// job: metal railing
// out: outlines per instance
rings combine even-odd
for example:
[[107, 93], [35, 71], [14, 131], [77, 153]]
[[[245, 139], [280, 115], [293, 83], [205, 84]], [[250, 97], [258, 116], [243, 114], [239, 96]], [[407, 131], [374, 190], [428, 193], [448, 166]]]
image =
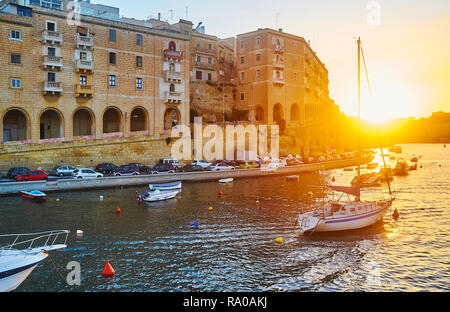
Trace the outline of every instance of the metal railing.
[[50, 231], [37, 233], [19, 234], [12, 234], [0, 235], [0, 239], [8, 238], [12, 238], [13, 242], [4, 246], [0, 246], [0, 250], [20, 250], [20, 247], [26, 246], [21, 250], [32, 249], [34, 244], [38, 241], [45, 241], [43, 245], [39, 246], [34, 246], [34, 248], [42, 247], [42, 248], [54, 246], [59, 241], [57, 239], [64, 240], [64, 245], [66, 245], [68, 237], [70, 231], [66, 230], [58, 230], [54, 231]]

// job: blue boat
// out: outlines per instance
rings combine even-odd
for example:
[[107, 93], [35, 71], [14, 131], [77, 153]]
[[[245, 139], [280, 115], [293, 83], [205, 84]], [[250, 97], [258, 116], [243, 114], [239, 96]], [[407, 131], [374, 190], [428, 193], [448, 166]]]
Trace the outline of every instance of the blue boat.
[[149, 186], [150, 190], [154, 190], [167, 191], [181, 189], [182, 187], [182, 182], [180, 181], [177, 182], [161, 184], [150, 184]]

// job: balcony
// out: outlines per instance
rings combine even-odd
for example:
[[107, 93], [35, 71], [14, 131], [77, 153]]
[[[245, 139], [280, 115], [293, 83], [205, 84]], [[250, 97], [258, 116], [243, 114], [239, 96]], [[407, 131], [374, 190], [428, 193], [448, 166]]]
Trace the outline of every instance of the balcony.
[[273, 83], [278, 86], [283, 86], [285, 83], [284, 78], [276, 77], [273, 78]]
[[214, 64], [210, 63], [202, 62], [196, 62], [195, 65], [196, 68], [208, 70], [214, 70]]
[[284, 53], [284, 47], [281, 45], [279, 45], [275, 44], [274, 46], [273, 44], [273, 49], [275, 53], [279, 53], [280, 54]]
[[183, 92], [167, 91], [165, 93], [165, 101], [166, 103], [175, 104], [181, 104], [183, 100]]
[[165, 72], [165, 78], [167, 82], [170, 82], [181, 83], [183, 78], [181, 72], [169, 71], [170, 70], [166, 71]]
[[94, 86], [92, 85], [87, 85], [89, 84], [84, 85], [80, 84], [76, 84], [75, 87], [75, 96], [78, 97], [92, 97], [94, 93]]
[[53, 70], [60, 70], [63, 66], [63, 58], [58, 56], [44, 56], [43, 64], [44, 68], [47, 68]]
[[76, 35], [76, 44], [77, 48], [82, 49], [88, 49], [88, 50], [92, 49], [94, 45], [94, 41], [92, 37], [88, 36], [86, 36]]
[[170, 60], [177, 61], [179, 62], [183, 60], [183, 53], [182, 51], [178, 51], [166, 49], [166, 50], [162, 51], [164, 52], [164, 57], [166, 60]]
[[285, 67], [285, 66], [284, 62], [280, 60], [278, 61], [274, 60], [273, 64], [274, 68], [281, 69], [283, 70]]
[[43, 39], [44, 43], [48, 43], [52, 45], [58, 44], [59, 45], [62, 43], [63, 39], [62, 33], [60, 32], [45, 30], [43, 32]]
[[62, 86], [62, 82], [46, 81], [44, 81], [44, 95], [58, 95], [58, 96], [62, 94], [63, 90]]
[[94, 62], [91, 60], [86, 60], [76, 59], [75, 62], [75, 67], [77, 72], [88, 73], [92, 73], [94, 70]]

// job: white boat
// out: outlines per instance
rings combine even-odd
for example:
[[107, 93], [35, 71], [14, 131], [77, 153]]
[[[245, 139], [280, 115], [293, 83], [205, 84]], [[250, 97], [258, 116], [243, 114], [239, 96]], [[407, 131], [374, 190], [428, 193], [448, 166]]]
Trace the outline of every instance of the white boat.
[[142, 197], [141, 197], [143, 201], [149, 202], [153, 202], [166, 200], [175, 198], [180, 192], [179, 190], [169, 191], [165, 191], [165, 192], [158, 190], [154, 190], [156, 191], [144, 193]]
[[47, 195], [44, 193], [40, 191], [21, 191], [22, 196], [26, 198], [37, 199], [42, 199], [46, 197]]
[[182, 182], [180, 181], [177, 182], [161, 184], [150, 184], [149, 186], [150, 190], [158, 190], [162, 191], [177, 190], [182, 188]]
[[[333, 200], [325, 200], [317, 207], [311, 211], [299, 214], [297, 221], [303, 234], [311, 234], [315, 232], [329, 232], [353, 230], [368, 227], [382, 220], [384, 216], [391, 206], [394, 200], [390, 187], [389, 179], [387, 179], [390, 198], [373, 201], [360, 201], [361, 177], [361, 166], [359, 162], [357, 172], [356, 183], [350, 187], [336, 186], [329, 186], [332, 190], [347, 194], [349, 201], [347, 202], [341, 201], [342, 195], [337, 201]], [[360, 95], [360, 58], [362, 49], [360, 39], [358, 39], [358, 95]], [[387, 170], [385, 159], [383, 155], [384, 168]], [[360, 106], [360, 96], [358, 96], [358, 106]], [[354, 196], [354, 200], [350, 200], [350, 196]], [[380, 148], [383, 151], [382, 145]]]
[[230, 183], [234, 181], [234, 179], [232, 178], [226, 178], [228, 179], [223, 179], [219, 180], [219, 183]]
[[29, 234], [20, 234], [0, 235], [1, 241], [9, 240], [9, 244], [0, 248], [0, 292], [7, 292], [15, 290], [29, 275], [35, 269], [39, 263], [48, 257], [47, 252], [66, 248], [67, 239], [70, 232], [65, 229], [60, 231], [54, 231]]

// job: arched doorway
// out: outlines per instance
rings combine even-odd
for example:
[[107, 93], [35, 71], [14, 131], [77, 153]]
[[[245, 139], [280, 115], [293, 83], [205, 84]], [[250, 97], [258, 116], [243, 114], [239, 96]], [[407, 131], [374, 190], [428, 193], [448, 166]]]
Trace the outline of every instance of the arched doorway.
[[120, 111], [116, 108], [110, 107], [104, 112], [103, 117], [103, 133], [116, 133], [121, 132], [122, 127], [122, 115]]
[[131, 112], [130, 131], [132, 132], [143, 131], [148, 130], [147, 119], [148, 121], [148, 115], [146, 110], [142, 108], [136, 108]]
[[298, 121], [300, 118], [299, 109], [297, 104], [296, 103], [291, 106], [291, 121]]
[[28, 140], [28, 120], [26, 114], [22, 111], [18, 109], [11, 109], [4, 115], [3, 120], [3, 142], [18, 141]]
[[63, 131], [63, 125], [62, 118], [60, 113], [53, 109], [49, 109], [44, 111], [41, 115], [40, 120], [40, 139], [42, 140], [46, 139], [61, 138]]
[[264, 109], [261, 107], [257, 107], [255, 113], [255, 117], [256, 121], [264, 121]]
[[179, 111], [175, 108], [169, 108], [165, 111], [164, 118], [164, 128], [165, 130], [169, 130], [176, 126], [180, 124], [180, 115]]
[[93, 114], [88, 110], [84, 108], [80, 108], [80, 109], [76, 111], [73, 117], [73, 135], [74, 137], [81, 136], [86, 136], [93, 135], [94, 131], [93, 126]]
[[280, 122], [283, 118], [283, 116], [281, 104], [278, 103], [274, 105], [273, 110], [273, 121], [277, 124], [281, 123]]

